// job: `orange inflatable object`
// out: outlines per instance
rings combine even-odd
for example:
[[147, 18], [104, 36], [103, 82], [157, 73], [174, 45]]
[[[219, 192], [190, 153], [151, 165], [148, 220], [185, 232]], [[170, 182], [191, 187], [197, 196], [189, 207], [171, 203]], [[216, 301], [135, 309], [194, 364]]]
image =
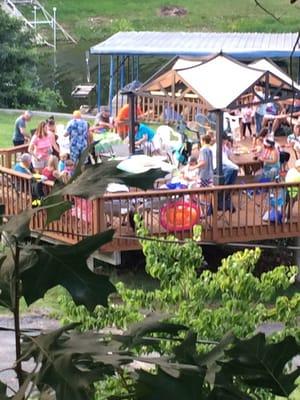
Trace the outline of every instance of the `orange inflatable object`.
[[162, 207], [160, 214], [160, 222], [163, 227], [168, 231], [174, 232], [188, 230], [192, 228], [196, 224], [197, 224], [200, 218], [200, 210], [199, 206], [195, 203], [181, 200], [169, 203]]

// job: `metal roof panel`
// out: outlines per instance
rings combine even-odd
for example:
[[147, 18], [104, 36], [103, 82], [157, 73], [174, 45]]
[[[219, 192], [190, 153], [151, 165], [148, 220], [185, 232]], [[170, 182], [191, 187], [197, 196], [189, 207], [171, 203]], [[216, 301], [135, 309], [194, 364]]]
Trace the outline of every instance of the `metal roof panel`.
[[[279, 57], [289, 57], [296, 42], [297, 38], [297, 33], [256, 33], [200, 32], [155, 32], [143, 31], [139, 32], [131, 31], [129, 32], [118, 32], [106, 40], [90, 48], [91, 54], [100, 55], [104, 54], [109, 55], [132, 55], [189, 56], [206, 56], [212, 54], [221, 52], [232, 56], [236, 58]], [[300, 57], [300, 43], [298, 42], [293, 56]]]

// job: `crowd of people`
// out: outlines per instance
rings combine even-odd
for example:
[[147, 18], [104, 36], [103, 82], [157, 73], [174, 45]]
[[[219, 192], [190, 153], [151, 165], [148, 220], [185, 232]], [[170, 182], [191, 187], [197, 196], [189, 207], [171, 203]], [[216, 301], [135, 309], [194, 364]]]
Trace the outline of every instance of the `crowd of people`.
[[21, 116], [16, 119], [14, 130], [13, 143], [16, 147], [28, 142], [28, 152], [21, 155], [20, 160], [14, 167], [16, 171], [32, 175], [44, 177], [45, 179], [54, 181], [60, 179], [64, 182], [68, 181], [81, 154], [88, 144], [88, 125], [81, 117], [80, 112], [74, 112], [73, 117], [68, 124], [64, 135], [70, 138], [69, 152], [61, 151], [56, 130], [56, 125], [54, 117], [52, 116], [46, 120], [39, 122], [36, 128], [31, 133], [27, 131], [27, 124], [32, 118], [32, 111], [25, 111]]
[[[68, 149], [62, 149], [57, 135], [55, 118], [51, 117], [40, 122], [32, 133], [28, 132], [27, 125], [32, 117], [32, 112], [26, 111], [16, 120], [14, 129], [13, 142], [15, 146], [29, 142], [28, 153], [22, 154], [20, 162], [15, 165], [15, 170], [27, 174], [37, 173], [49, 180], [60, 180], [67, 182], [85, 149], [94, 141], [93, 137], [108, 131], [118, 133], [125, 143], [128, 143], [129, 117], [129, 107], [127, 103], [119, 111], [117, 117], [113, 121], [107, 107], [102, 107], [92, 126], [84, 119], [79, 110], [74, 111], [71, 119], [64, 129], [63, 136], [68, 142]], [[261, 182], [274, 181], [278, 179], [283, 180], [289, 170], [288, 163], [291, 149], [295, 152], [295, 157], [300, 156], [300, 100], [295, 100], [292, 107], [268, 103], [242, 107], [238, 114], [240, 121], [239, 125], [241, 142], [246, 138], [247, 132], [251, 139], [251, 151], [254, 159], [261, 162], [262, 169], [258, 171], [256, 181]], [[217, 153], [215, 132], [211, 130], [201, 136], [201, 141], [192, 147], [186, 165], [180, 165], [178, 176], [182, 183], [190, 188], [201, 187], [209, 187], [213, 185], [216, 172], [216, 163]], [[134, 127], [136, 148], [149, 155], [161, 155], [165, 153], [171, 142], [170, 138], [177, 133], [172, 127], [166, 124], [154, 129], [142, 121], [141, 108], [137, 108], [137, 121]], [[232, 161], [234, 150], [234, 135], [229, 135], [225, 132], [222, 143], [222, 167], [225, 185], [235, 184], [240, 167]], [[291, 133], [287, 136], [286, 144], [278, 144], [275, 133], [281, 125], [290, 127]], [[260, 92], [258, 96], [264, 96]]]

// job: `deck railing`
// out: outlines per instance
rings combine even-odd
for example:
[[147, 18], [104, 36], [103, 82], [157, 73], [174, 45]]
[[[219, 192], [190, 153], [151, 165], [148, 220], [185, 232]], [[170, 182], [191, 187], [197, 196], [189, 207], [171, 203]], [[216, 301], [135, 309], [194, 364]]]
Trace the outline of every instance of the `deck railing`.
[[[199, 189], [166, 190], [104, 195], [106, 218], [110, 221], [114, 221], [113, 226], [116, 230], [115, 236], [121, 246], [122, 240], [134, 240], [135, 233], [131, 226], [126, 222], [126, 217], [131, 210], [140, 214], [150, 235], [159, 236], [164, 236], [168, 234], [175, 234], [179, 240], [193, 235], [193, 228], [187, 223], [193, 220], [197, 209], [199, 214], [197, 224], [202, 226], [202, 241], [221, 243], [240, 242], [298, 236], [300, 229], [300, 184], [293, 185], [293, 192], [295, 196], [292, 200], [287, 194], [290, 189], [290, 185], [283, 183], [258, 183], [215, 187]], [[166, 214], [169, 221], [163, 221]], [[116, 210], [121, 210], [118, 215]]]
[[157, 96], [146, 93], [138, 95], [138, 103], [140, 104], [141, 110], [143, 114], [143, 119], [147, 122], [174, 122], [178, 120], [178, 115], [184, 116], [185, 121], [194, 121], [197, 114], [207, 114], [207, 107], [203, 101], [199, 98], [191, 99], [187, 100], [183, 98], [174, 98], [174, 99], [162, 96]]
[[22, 153], [24, 153], [28, 151], [28, 144], [23, 144], [23, 145], [7, 148], [1, 148], [0, 151], [0, 165], [1, 165], [7, 168], [12, 168], [16, 163], [19, 159]]
[[[202, 227], [202, 241], [220, 243], [254, 241], [298, 236], [300, 232], [300, 184], [294, 184], [292, 190], [290, 184], [280, 183], [258, 183], [195, 189], [137, 191], [126, 193], [107, 194], [94, 200], [88, 200], [73, 196], [66, 196], [65, 199], [71, 201], [73, 205], [72, 209], [64, 213], [60, 220], [45, 227], [46, 216], [44, 211], [37, 213], [32, 220], [32, 229], [60, 241], [68, 243], [75, 243], [85, 237], [105, 230], [111, 227], [116, 230], [113, 242], [105, 247], [105, 251], [135, 249], [139, 247], [133, 222], [133, 213], [139, 213], [150, 235], [158, 237], [164, 237], [168, 234], [173, 234], [180, 240], [193, 236], [192, 222]], [[7, 215], [14, 215], [32, 206], [31, 181], [30, 176], [18, 173], [4, 167], [0, 167], [0, 202], [4, 204]], [[51, 184], [45, 184], [45, 192], [49, 191]], [[293, 198], [286, 194], [292, 192]]]
[[[183, 117], [186, 122], [194, 121], [197, 114], [207, 115], [209, 107], [205, 101], [194, 95], [190, 95], [190, 98], [185, 97], [184, 93], [180, 96], [173, 97], [170, 95], [160, 95], [148, 93], [140, 93], [138, 96], [138, 104], [140, 105], [143, 115], [143, 119], [147, 122], [157, 122], [161, 123], [172, 122], [176, 122], [179, 116]], [[247, 94], [239, 99], [241, 105], [251, 103], [252, 94]]]

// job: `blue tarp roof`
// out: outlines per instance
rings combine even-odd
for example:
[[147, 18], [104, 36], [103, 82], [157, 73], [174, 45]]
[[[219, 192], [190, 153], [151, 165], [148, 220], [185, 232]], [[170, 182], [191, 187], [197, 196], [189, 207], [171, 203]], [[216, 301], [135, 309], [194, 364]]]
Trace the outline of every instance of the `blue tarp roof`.
[[[280, 57], [289, 57], [294, 47], [297, 40], [297, 33], [243, 33], [175, 32], [132, 32], [118, 32], [106, 40], [90, 48], [91, 54], [100, 55], [146, 55], [169, 56], [205, 56], [221, 52], [236, 58], [248, 58], [246, 59], [265, 57], [273, 58]], [[293, 56], [300, 57], [300, 41], [298, 41]]]

